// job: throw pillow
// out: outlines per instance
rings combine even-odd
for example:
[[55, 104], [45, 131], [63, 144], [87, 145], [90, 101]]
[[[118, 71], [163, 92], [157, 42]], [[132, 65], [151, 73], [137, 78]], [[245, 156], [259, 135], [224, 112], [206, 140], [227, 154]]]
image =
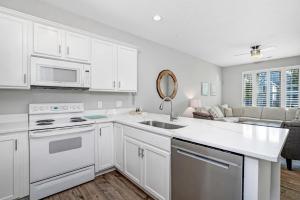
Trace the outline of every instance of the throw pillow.
[[225, 117], [233, 117], [233, 115], [232, 108], [226, 108], [224, 109], [225, 115]]
[[227, 105], [229, 104], [225, 104], [221, 105], [218, 105], [218, 106], [223, 114], [224, 116], [225, 114], [225, 109], [230, 107]]
[[224, 116], [222, 112], [218, 106], [213, 106], [209, 109], [209, 113], [215, 118], [223, 118]]

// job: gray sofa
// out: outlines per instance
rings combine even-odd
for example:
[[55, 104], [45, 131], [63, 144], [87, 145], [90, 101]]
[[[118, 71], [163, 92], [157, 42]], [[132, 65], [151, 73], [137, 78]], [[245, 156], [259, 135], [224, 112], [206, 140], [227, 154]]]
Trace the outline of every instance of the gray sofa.
[[231, 116], [225, 115], [224, 117], [220, 118], [214, 118], [214, 120], [232, 122], [247, 124], [274, 127], [281, 127], [283, 122], [287, 122], [286, 121], [290, 122], [295, 120], [296, 118], [297, 109], [273, 108], [263, 107], [265, 108], [255, 107], [241, 107], [239, 108], [231, 108], [232, 110], [232, 114]]
[[[207, 111], [211, 110], [208, 108], [202, 108], [197, 111], [193, 113], [194, 118], [208, 119], [229, 122], [256, 125], [281, 128], [285, 128], [289, 129], [289, 135], [286, 142], [281, 154], [286, 160], [288, 169], [291, 170], [292, 168], [292, 160], [300, 160], [300, 120], [298, 114], [298, 108], [292, 108], [288, 109], [282, 108], [271, 108], [263, 107], [265, 108], [255, 107], [247, 107], [231, 108], [227, 108], [223, 109], [219, 106], [223, 113], [224, 117], [215, 117]], [[229, 109], [230, 112], [226, 112], [226, 109]]]

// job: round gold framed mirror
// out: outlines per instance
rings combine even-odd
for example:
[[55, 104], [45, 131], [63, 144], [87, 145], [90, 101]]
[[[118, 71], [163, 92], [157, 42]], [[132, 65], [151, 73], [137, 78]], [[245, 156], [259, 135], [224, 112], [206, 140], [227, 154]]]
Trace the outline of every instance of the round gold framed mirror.
[[178, 88], [178, 84], [177, 79], [175, 75], [172, 71], [168, 70], [164, 70], [159, 73], [159, 74], [156, 81], [156, 85], [157, 91], [160, 97], [163, 99], [166, 97], [170, 97], [172, 100], [176, 96]]

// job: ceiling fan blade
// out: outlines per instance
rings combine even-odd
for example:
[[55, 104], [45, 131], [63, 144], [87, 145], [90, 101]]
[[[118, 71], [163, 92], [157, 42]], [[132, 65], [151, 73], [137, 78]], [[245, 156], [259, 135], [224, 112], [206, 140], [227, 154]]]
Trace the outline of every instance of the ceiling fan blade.
[[247, 53], [243, 53], [234, 55], [235, 56], [239, 56], [250, 55], [250, 53], [248, 51]]
[[261, 51], [262, 52], [270, 51], [275, 49], [277, 47], [273, 46], [269, 46], [271, 47], [262, 48]]

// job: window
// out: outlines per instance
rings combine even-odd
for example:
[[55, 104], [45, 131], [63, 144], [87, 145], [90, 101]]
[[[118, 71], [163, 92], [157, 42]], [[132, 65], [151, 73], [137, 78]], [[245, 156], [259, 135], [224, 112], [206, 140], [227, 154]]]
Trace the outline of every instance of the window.
[[252, 74], [244, 74], [243, 79], [244, 87], [243, 92], [244, 90], [243, 95], [243, 101], [245, 106], [252, 106]]
[[299, 103], [299, 69], [290, 69], [286, 71], [286, 107], [298, 107]]
[[256, 104], [257, 106], [261, 106], [262, 107], [267, 106], [267, 72], [259, 72], [261, 73], [257, 73], [256, 76], [257, 97]]
[[300, 66], [296, 66], [292, 67], [284, 67], [280, 68], [263, 70], [255, 71], [244, 72], [242, 76], [243, 80], [243, 97], [242, 102], [244, 106], [274, 107], [299, 107], [300, 95], [299, 86]]
[[270, 74], [270, 87], [269, 92], [270, 90], [270, 95], [269, 99], [270, 101], [269, 103], [270, 107], [280, 107], [281, 105], [281, 71], [271, 71]]

